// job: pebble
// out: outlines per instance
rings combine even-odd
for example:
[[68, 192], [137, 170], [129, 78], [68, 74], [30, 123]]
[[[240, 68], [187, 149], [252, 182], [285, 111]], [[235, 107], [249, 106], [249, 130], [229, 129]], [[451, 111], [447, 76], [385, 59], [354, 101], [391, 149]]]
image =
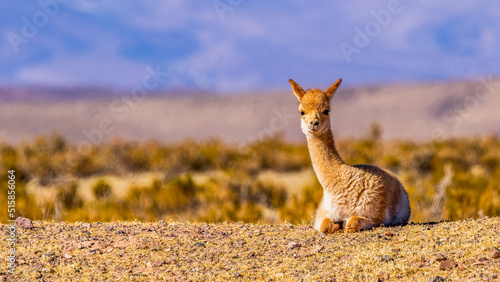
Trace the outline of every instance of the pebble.
[[313, 253], [318, 253], [324, 249], [324, 246], [320, 245], [318, 245], [313, 249]]
[[443, 282], [446, 280], [443, 277], [439, 276], [431, 276], [433, 277], [429, 277], [428, 282]]
[[436, 254], [430, 258], [429, 263], [431, 265], [436, 261], [442, 261], [446, 260], [446, 256], [445, 258], [442, 254]]
[[27, 218], [22, 217], [18, 217], [16, 221], [17, 226], [22, 229], [30, 229], [30, 230], [34, 228], [34, 227], [31, 220]]
[[489, 254], [491, 258], [500, 258], [500, 250], [498, 248], [494, 247], [493, 246], [490, 250]]
[[84, 223], [80, 226], [84, 228], [90, 228], [91, 226], [91, 224], [89, 223]]
[[389, 279], [389, 277], [390, 277], [388, 273], [381, 271], [376, 274], [378, 279], [383, 280], [381, 281]]
[[55, 271], [53, 269], [49, 268], [44, 268], [43, 267], [42, 272], [49, 273], [54, 273]]
[[390, 256], [388, 255], [384, 255], [382, 258], [382, 261], [386, 261], [387, 262], [395, 260]]
[[453, 259], [448, 259], [450, 260], [441, 260], [439, 268], [442, 270], [450, 270], [454, 268], [455, 267], [455, 263]]
[[294, 242], [290, 242], [287, 246], [292, 249], [301, 247], [301, 244], [299, 243]]

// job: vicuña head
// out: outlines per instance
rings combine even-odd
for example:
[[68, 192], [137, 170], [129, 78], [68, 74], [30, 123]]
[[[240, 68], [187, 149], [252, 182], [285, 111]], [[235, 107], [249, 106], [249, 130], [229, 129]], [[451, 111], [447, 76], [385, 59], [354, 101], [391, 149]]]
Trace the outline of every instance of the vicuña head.
[[330, 101], [333, 97], [342, 80], [340, 79], [324, 92], [318, 89], [313, 89], [306, 91], [294, 81], [290, 79], [293, 91], [300, 103], [299, 110], [301, 117], [301, 128], [307, 139], [310, 155], [314, 170], [323, 188], [323, 198], [318, 207], [314, 225], [317, 230], [328, 234], [344, 228], [346, 232], [353, 232], [383, 224], [387, 226], [394, 225], [403, 225], [407, 223], [411, 212], [407, 193], [395, 175], [381, 168], [370, 165], [348, 165], [343, 162], [335, 147], [335, 142], [330, 127]]
[[315, 134], [326, 134], [330, 128], [330, 120], [329, 116], [330, 110], [330, 101], [334, 95], [342, 80], [342, 78], [335, 82], [325, 93], [318, 89], [311, 89], [306, 92], [297, 83], [290, 79], [289, 81], [292, 86], [294, 93], [300, 101], [299, 112], [301, 116], [301, 128], [304, 134], [307, 136]]

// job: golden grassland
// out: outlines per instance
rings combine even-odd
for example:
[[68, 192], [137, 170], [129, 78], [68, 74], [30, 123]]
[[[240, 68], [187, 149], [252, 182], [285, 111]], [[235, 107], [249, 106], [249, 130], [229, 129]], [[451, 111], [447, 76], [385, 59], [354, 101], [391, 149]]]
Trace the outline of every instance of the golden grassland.
[[[310, 224], [316, 207], [322, 195], [322, 190], [312, 170], [307, 145], [288, 143], [279, 136], [253, 142], [243, 148], [216, 140], [198, 141], [188, 140], [180, 143], [164, 144], [152, 141], [140, 142], [128, 142], [118, 139], [82, 150], [55, 134], [48, 136], [41, 136], [29, 142], [13, 145], [0, 143], [0, 179], [7, 180], [7, 170], [16, 170], [16, 214], [35, 220], [106, 222], [121, 220], [134, 220], [145, 221], [166, 220], [202, 222], [222, 222], [226, 221], [268, 224], [277, 223]], [[342, 139], [336, 146], [347, 164], [365, 163], [377, 165], [392, 171], [399, 177], [409, 194], [412, 210], [411, 222], [423, 222], [441, 220], [455, 220], [500, 215], [500, 138], [493, 136], [459, 138], [418, 142], [404, 140], [385, 141], [380, 138], [381, 129], [375, 124], [365, 137], [358, 139]], [[0, 202], [7, 202], [7, 181], [0, 181]], [[0, 218], [7, 218], [7, 209], [0, 209]]]
[[[34, 221], [34, 229], [20, 230], [17, 236], [15, 274], [9, 274], [5, 263], [0, 264], [0, 280], [9, 279], [19, 281], [54, 281], [58, 280], [71, 281], [219, 281], [236, 280], [279, 281], [480, 281], [497, 280], [500, 276], [500, 258], [494, 248], [500, 246], [500, 217], [486, 218], [433, 224], [413, 224], [402, 227], [381, 227], [352, 234], [338, 233], [323, 236], [308, 225], [275, 224], [271, 225], [244, 223], [194, 223], [169, 221], [143, 222], [137, 221], [101, 223]], [[2, 224], [2, 233], [7, 233], [6, 226]]]

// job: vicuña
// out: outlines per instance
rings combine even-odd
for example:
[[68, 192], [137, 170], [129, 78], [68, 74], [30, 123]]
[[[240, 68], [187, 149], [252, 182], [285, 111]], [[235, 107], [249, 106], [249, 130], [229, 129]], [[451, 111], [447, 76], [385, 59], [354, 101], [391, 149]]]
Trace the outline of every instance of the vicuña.
[[293, 91], [300, 103], [298, 108], [301, 116], [301, 128], [306, 137], [313, 167], [319, 181], [323, 188], [323, 198], [317, 210], [314, 226], [318, 231], [328, 234], [343, 229], [347, 232], [355, 232], [384, 224], [386, 226], [403, 225], [407, 224], [411, 211], [407, 193], [395, 175], [388, 171], [372, 165], [348, 165], [343, 162], [336, 149], [330, 123], [330, 102], [342, 80], [335, 82], [325, 93], [318, 89], [311, 89], [306, 91], [294, 81], [290, 79]]

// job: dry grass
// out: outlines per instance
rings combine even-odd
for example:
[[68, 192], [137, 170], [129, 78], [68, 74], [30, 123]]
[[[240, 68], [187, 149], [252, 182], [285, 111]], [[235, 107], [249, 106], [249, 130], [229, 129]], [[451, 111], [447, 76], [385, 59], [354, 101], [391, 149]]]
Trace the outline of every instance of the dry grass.
[[[165, 144], [154, 142], [131, 142], [120, 140], [98, 146], [92, 146], [85, 155], [75, 157], [75, 146], [57, 135], [39, 137], [31, 142], [13, 146], [0, 143], [0, 179], [6, 179], [8, 170], [16, 170], [16, 215], [38, 220], [91, 221], [110, 222], [120, 220], [128, 221], [137, 219], [142, 221], [169, 220], [181, 221], [220, 222], [226, 221], [273, 224], [287, 221], [296, 224], [309, 224], [322, 196], [322, 189], [312, 169], [306, 144], [287, 143], [278, 135], [240, 148], [214, 140], [195, 142], [189, 140], [175, 144]], [[447, 139], [425, 142], [401, 141], [384, 141], [380, 139], [380, 127], [374, 125], [364, 138], [339, 140], [338, 148], [347, 164], [368, 163], [393, 171], [402, 182], [409, 195], [412, 211], [411, 221], [419, 222], [500, 216], [500, 138], [493, 136]], [[7, 191], [7, 183], [0, 180], [0, 191]], [[0, 202], [7, 202], [7, 192], [0, 194]], [[7, 218], [7, 209], [0, 209], [0, 217]]]
[[[389, 281], [426, 281], [434, 275], [447, 279], [480, 281], [498, 279], [500, 274], [500, 258], [490, 258], [489, 249], [500, 246], [500, 217], [400, 227], [380, 228], [353, 234], [320, 235], [310, 226], [278, 225], [265, 225], [238, 223], [223, 223], [135, 222], [120, 222], [84, 224], [80, 222], [72, 223], [61, 223], [36, 221], [34, 230], [22, 230], [18, 233], [16, 274], [9, 276], [5, 263], [0, 266], [0, 277], [20, 281], [46, 280], [119, 281], [174, 280], [178, 281], [243, 280], [265, 280], [282, 281], [301, 280], [373, 281], [378, 278]], [[448, 270], [440, 270], [440, 262], [428, 263], [435, 254], [441, 254], [448, 259], [453, 259], [455, 266]], [[2, 234], [7, 234], [6, 226], [2, 225]]]

